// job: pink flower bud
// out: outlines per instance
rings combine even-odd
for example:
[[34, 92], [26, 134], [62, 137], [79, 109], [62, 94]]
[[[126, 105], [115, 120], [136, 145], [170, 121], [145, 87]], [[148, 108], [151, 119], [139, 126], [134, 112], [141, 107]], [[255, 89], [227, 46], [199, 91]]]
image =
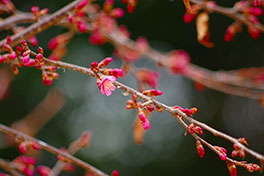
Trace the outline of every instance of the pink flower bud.
[[27, 55], [22, 58], [22, 62], [25, 64], [29, 62], [30, 58], [30, 57], [31, 56]]
[[38, 62], [42, 62], [43, 60], [43, 55], [41, 54], [37, 54], [36, 59]]
[[26, 50], [28, 51], [23, 52], [22, 57], [24, 57], [30, 55], [30, 50]]
[[86, 23], [82, 20], [78, 20], [80, 21], [77, 21], [77, 26], [80, 32], [82, 33], [86, 33], [87, 29]]
[[107, 68], [108, 72], [107, 74], [113, 76], [117, 77], [115, 78], [122, 77], [123, 77], [123, 70], [119, 69], [108, 69]]
[[194, 131], [198, 134], [203, 135], [203, 131], [201, 127], [197, 126], [195, 126]]
[[18, 156], [18, 157], [14, 159], [14, 162], [18, 164], [33, 165], [35, 165], [36, 162], [34, 158], [30, 157], [29, 157], [22, 155], [23, 156]]
[[48, 176], [51, 171], [51, 169], [49, 167], [45, 166], [38, 166], [37, 169], [38, 174], [41, 176]]
[[83, 1], [79, 3], [81, 4], [78, 4], [75, 8], [76, 10], [80, 10], [85, 7], [88, 3], [88, 0], [83, 0]]
[[138, 109], [138, 116], [141, 121], [141, 122], [145, 122], [146, 121], [146, 117], [142, 109]]
[[68, 19], [69, 23], [73, 23], [73, 14], [69, 14], [68, 17]]
[[30, 176], [34, 176], [34, 174], [33, 170], [29, 169], [31, 168], [25, 167], [24, 168], [22, 171], [25, 175]]
[[21, 142], [23, 143], [20, 143], [19, 147], [18, 147], [21, 153], [24, 154], [25, 154], [27, 150], [27, 146], [25, 142]]
[[48, 44], [48, 48], [51, 50], [54, 50], [59, 44], [59, 42], [58, 37], [55, 37], [51, 39]]
[[36, 65], [36, 60], [30, 60], [26, 63], [23, 64], [28, 67], [32, 67]]
[[144, 130], [148, 130], [150, 127], [150, 123], [148, 119], [145, 120], [147, 121], [142, 122], [142, 126]]
[[219, 158], [224, 161], [225, 159], [226, 161], [226, 156], [227, 158], [226, 154], [222, 153], [220, 155], [219, 153]]
[[105, 67], [109, 65], [109, 63], [110, 63], [114, 60], [110, 57], [106, 58], [100, 62], [98, 66], [99, 66], [99, 68]]
[[32, 6], [31, 8], [31, 12], [35, 15], [39, 14], [40, 8], [39, 10], [39, 6]]
[[204, 157], [205, 151], [200, 141], [197, 140], [196, 145], [197, 151], [199, 156], [202, 158]]
[[263, 13], [262, 8], [258, 7], [250, 7], [246, 9], [249, 13], [255, 16], [261, 16]]
[[188, 127], [188, 132], [189, 130], [190, 134], [192, 134], [196, 131], [194, 131], [195, 126], [192, 122]]
[[16, 58], [16, 54], [17, 53], [13, 52], [9, 55], [9, 59], [14, 60]]

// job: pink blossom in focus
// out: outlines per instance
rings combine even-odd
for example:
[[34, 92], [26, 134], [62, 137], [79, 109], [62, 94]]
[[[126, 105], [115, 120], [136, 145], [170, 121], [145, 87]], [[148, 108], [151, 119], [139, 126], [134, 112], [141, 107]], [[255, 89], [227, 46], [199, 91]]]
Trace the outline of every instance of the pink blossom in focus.
[[112, 92], [110, 92], [115, 90], [115, 85], [114, 87], [113, 83], [116, 79], [116, 77], [112, 76], [103, 76], [102, 79], [98, 80], [97, 83], [98, 87], [101, 91], [101, 93], [106, 95], [109, 96], [110, 96]]

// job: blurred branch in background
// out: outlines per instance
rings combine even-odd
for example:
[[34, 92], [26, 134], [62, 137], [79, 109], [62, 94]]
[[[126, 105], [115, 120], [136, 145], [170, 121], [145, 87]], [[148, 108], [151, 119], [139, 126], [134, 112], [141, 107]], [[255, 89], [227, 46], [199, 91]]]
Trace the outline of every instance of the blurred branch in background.
[[10, 89], [10, 84], [14, 78], [14, 76], [11, 69], [8, 67], [1, 67], [0, 70], [0, 86], [1, 84], [0, 91], [0, 101], [3, 100], [8, 97], [8, 96]]

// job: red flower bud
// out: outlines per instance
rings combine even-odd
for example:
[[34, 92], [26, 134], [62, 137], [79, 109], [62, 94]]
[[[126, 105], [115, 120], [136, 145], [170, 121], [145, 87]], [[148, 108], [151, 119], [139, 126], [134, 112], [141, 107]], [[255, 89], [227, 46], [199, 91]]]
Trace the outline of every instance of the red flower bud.
[[114, 170], [111, 175], [112, 176], [119, 176], [119, 172], [116, 170]]
[[205, 151], [200, 141], [196, 141], [196, 146], [198, 154], [201, 158], [203, 158], [205, 153]]
[[191, 14], [186, 12], [183, 17], [184, 22], [187, 24], [191, 23], [194, 19], [196, 15], [195, 14]]
[[16, 48], [16, 52], [17, 56], [20, 56], [23, 50], [21, 46], [17, 46]]
[[95, 61], [91, 63], [91, 70], [96, 73], [98, 72], [98, 63]]
[[227, 161], [227, 167], [231, 176], [237, 176], [237, 169], [235, 164], [231, 162]]

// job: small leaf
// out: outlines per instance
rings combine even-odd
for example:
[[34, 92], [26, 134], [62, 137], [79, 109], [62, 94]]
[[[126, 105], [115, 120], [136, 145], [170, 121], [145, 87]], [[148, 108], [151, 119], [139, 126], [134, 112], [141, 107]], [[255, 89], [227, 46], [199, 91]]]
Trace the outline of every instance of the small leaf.
[[[133, 132], [134, 136], [134, 140], [137, 145], [141, 145], [143, 143], [145, 131], [142, 126], [142, 123], [138, 117], [136, 117], [134, 124]], [[147, 119], [149, 120], [151, 113], [150, 113], [146, 110], [144, 110], [144, 113]]]
[[214, 44], [210, 42], [209, 37], [209, 16], [207, 12], [204, 12], [200, 14], [197, 17], [196, 22], [197, 34], [197, 38], [199, 42], [200, 43], [204, 45], [205, 46], [210, 48], [214, 46]]

